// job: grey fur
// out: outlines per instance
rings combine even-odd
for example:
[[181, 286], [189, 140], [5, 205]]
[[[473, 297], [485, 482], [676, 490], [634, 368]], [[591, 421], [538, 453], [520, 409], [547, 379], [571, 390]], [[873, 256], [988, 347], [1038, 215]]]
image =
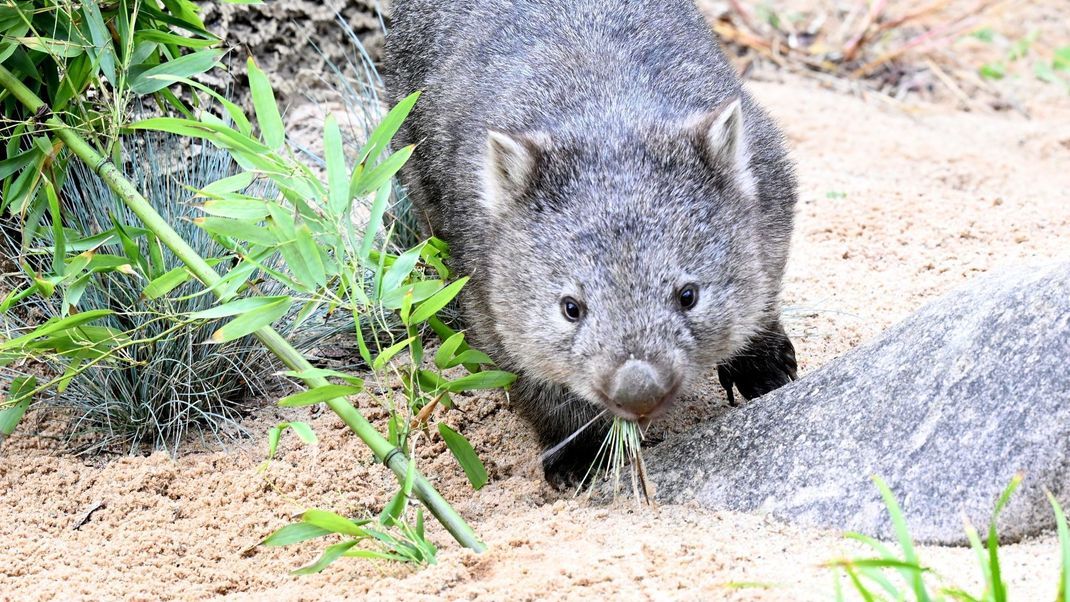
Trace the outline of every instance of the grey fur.
[[[400, 142], [418, 144], [404, 179], [426, 229], [450, 242], [455, 268], [473, 277], [461, 300], [471, 338], [503, 367], [521, 375], [512, 397], [518, 410], [536, 427], [546, 445], [556, 444], [603, 410], [603, 389], [618, 367], [633, 356], [664, 366], [683, 389], [732, 357], [748, 357], [735, 374], [741, 380], [773, 345], [757, 344], [767, 332], [783, 338], [777, 300], [791, 236], [796, 184], [779, 130], [745, 90], [691, 0], [397, 0], [386, 50], [385, 76], [392, 101], [420, 89], [424, 93], [400, 135]], [[699, 284], [699, 305], [685, 312], [676, 303], [678, 289], [689, 282]], [[562, 317], [561, 297], [581, 299], [588, 313], [576, 324]], [[761, 393], [794, 377], [794, 355], [790, 367], [750, 388]], [[741, 112], [727, 113], [738, 98]], [[582, 439], [597, 440], [599, 429]]]

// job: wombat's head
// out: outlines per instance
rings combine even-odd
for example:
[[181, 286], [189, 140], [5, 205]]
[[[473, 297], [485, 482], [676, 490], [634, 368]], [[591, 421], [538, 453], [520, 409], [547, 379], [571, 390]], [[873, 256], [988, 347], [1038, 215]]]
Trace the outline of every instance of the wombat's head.
[[[607, 131], [604, 121], [584, 133], [581, 125], [573, 132], [488, 133], [483, 196], [492, 233], [488, 254], [487, 299], [503, 349], [527, 377], [567, 387], [580, 397], [628, 419], [655, 417], [694, 379], [740, 350], [775, 306], [778, 283], [765, 270], [768, 241], [785, 235], [763, 231], [739, 100], [713, 112], [674, 122], [640, 126], [622, 123]], [[547, 408], [566, 413], [569, 408]]]

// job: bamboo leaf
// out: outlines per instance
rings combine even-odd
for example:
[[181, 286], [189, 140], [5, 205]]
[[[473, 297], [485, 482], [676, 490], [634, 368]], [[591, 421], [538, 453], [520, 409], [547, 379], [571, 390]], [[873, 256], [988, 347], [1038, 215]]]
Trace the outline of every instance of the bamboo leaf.
[[363, 386], [343, 385], [339, 385], [329, 384], [304, 391], [282, 398], [277, 404], [282, 407], [301, 407], [318, 404], [332, 399], [341, 398], [358, 394], [363, 390]]
[[311, 509], [302, 514], [302, 521], [334, 533], [356, 537], [366, 537], [367, 533], [359, 523], [332, 512], [318, 509]]
[[453, 300], [470, 278], [466, 276], [452, 283], [438, 292], [422, 303], [417, 308], [410, 317], [406, 324], [418, 324], [424, 322], [434, 316]]
[[290, 309], [292, 302], [289, 297], [283, 297], [276, 301], [246, 312], [235, 318], [216, 331], [210, 338], [210, 342], [219, 344], [235, 340], [253, 333], [261, 328], [269, 326], [285, 315]]
[[357, 541], [348, 541], [328, 546], [321, 556], [316, 562], [303, 568], [293, 571], [293, 575], [306, 575], [319, 573], [336, 560], [342, 556], [358, 543]]
[[349, 195], [354, 198], [364, 196], [370, 192], [378, 189], [395, 176], [409, 159], [414, 151], [414, 146], [410, 145], [396, 152], [372, 169], [363, 173], [361, 177], [354, 182]]
[[81, 45], [68, 41], [52, 38], [31, 36], [17, 38], [20, 43], [28, 49], [40, 52], [60, 58], [74, 58], [84, 53], [85, 47]]
[[60, 332], [78, 327], [107, 316], [114, 315], [113, 311], [98, 309], [78, 313], [67, 317], [50, 319], [43, 325], [26, 335], [0, 343], [0, 350], [17, 349], [35, 340]]
[[410, 113], [422, 93], [415, 92], [399, 102], [392, 108], [375, 129], [362, 150], [358, 159], [358, 163], [364, 163], [368, 160], [377, 158], [386, 148]]
[[478, 491], [488, 482], [489, 478], [484, 466], [467, 439], [444, 423], [438, 423], [438, 430], [450, 451], [460, 464], [473, 488]]
[[358, 255], [362, 262], [367, 263], [370, 253], [375, 241], [376, 236], [383, 222], [383, 217], [385, 213], [391, 193], [391, 184], [387, 181], [378, 191], [370, 209], [368, 221], [365, 227], [365, 231], [361, 246]]
[[262, 546], [276, 547], [285, 546], [303, 542], [330, 534], [332, 532], [308, 523], [302, 522], [284, 526], [270, 535], [261, 542]]
[[259, 69], [254, 60], [250, 57], [247, 62], [248, 76], [252, 101], [263, 140], [265, 145], [272, 149], [279, 149], [285, 141], [284, 127], [273, 92], [270, 82], [264, 72]]
[[412, 272], [419, 258], [422, 244], [409, 250], [398, 256], [382, 278], [381, 289], [382, 293], [390, 292], [398, 288], [401, 284]]
[[413, 341], [414, 337], [410, 337], [383, 350], [373, 363], [373, 370], [380, 370], [398, 353], [409, 345]]
[[13, 434], [24, 414], [30, 405], [33, 398], [31, 394], [38, 384], [35, 375], [16, 377], [12, 380], [6, 401], [0, 408], [0, 441]]
[[196, 225], [215, 235], [246, 241], [253, 244], [269, 247], [278, 244], [278, 239], [274, 236], [269, 228], [263, 228], [248, 221], [212, 216], [214, 217], [199, 217], [192, 220]]
[[452, 393], [471, 390], [504, 388], [508, 386], [516, 380], [516, 375], [508, 372], [497, 370], [490, 370], [471, 374], [449, 382], [445, 389]]
[[327, 168], [328, 188], [328, 208], [334, 215], [339, 216], [345, 213], [349, 207], [350, 202], [348, 179], [346, 173], [345, 158], [341, 133], [334, 115], [330, 114], [326, 119], [324, 127], [324, 156]]
[[298, 372], [292, 371], [286, 371], [281, 373], [286, 376], [303, 380], [308, 380], [314, 378], [325, 378], [332, 377], [340, 379], [356, 387], [362, 387], [364, 382], [361, 378], [345, 373], [339, 371], [322, 368], [313, 368], [311, 369]]
[[206, 72], [214, 67], [225, 51], [217, 49], [209, 49], [195, 52], [166, 62], [146, 70], [134, 76], [129, 84], [129, 89], [136, 94], [141, 95], [150, 94], [168, 86], [175, 77], [188, 77]]
[[270, 305], [282, 302], [289, 303], [291, 299], [286, 296], [262, 296], [260, 297], [247, 297], [222, 304], [214, 307], [189, 314], [190, 319], [215, 319], [243, 314]]
[[440, 346], [435, 355], [434, 360], [435, 365], [441, 370], [446, 369], [455, 356], [457, 351], [464, 342], [465, 337], [464, 333], [458, 332], [446, 339]]
[[202, 188], [199, 193], [205, 196], [214, 197], [227, 193], [236, 192], [248, 188], [252, 183], [256, 175], [254, 172], [244, 171], [234, 175], [217, 180]]

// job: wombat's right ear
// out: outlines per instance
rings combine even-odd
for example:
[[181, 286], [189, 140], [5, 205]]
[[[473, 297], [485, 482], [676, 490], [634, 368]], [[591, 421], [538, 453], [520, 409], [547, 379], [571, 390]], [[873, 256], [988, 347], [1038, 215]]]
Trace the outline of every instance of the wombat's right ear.
[[511, 205], [526, 192], [532, 180], [542, 149], [540, 145], [546, 142], [543, 135], [513, 135], [493, 130], [488, 130], [487, 146], [484, 170], [484, 183], [483, 201], [491, 215], [500, 215], [507, 211]]

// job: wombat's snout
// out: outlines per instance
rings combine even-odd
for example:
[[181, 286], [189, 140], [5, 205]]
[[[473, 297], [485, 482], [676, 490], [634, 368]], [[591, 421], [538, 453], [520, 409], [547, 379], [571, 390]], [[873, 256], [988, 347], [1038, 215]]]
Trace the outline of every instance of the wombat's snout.
[[643, 360], [629, 359], [618, 367], [609, 380], [606, 392], [607, 406], [616, 414], [628, 419], [649, 418], [663, 410], [674, 399], [679, 381], [670, 369]]

